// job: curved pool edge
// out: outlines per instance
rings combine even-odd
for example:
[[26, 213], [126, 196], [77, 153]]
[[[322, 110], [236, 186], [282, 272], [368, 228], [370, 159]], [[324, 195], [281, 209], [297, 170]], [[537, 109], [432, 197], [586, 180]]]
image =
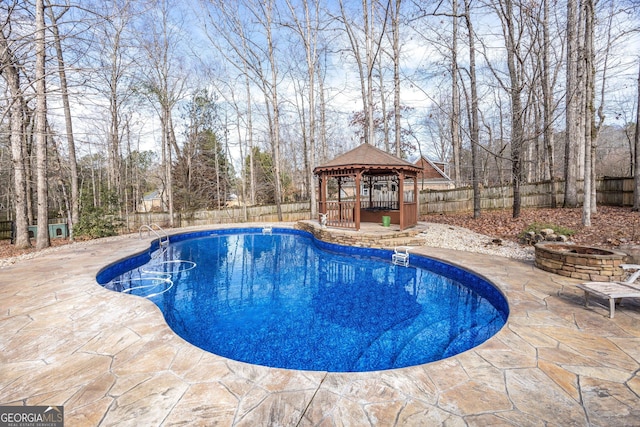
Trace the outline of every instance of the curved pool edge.
[[[410, 260], [410, 266], [426, 269], [449, 279], [453, 280], [470, 289], [491, 304], [502, 317], [502, 324], [498, 330], [482, 342], [453, 355], [448, 355], [437, 360], [401, 367], [393, 367], [368, 371], [322, 371], [260, 365], [268, 368], [320, 372], [342, 373], [379, 372], [408, 368], [445, 360], [475, 349], [483, 345], [492, 339], [504, 329], [508, 322], [510, 311], [509, 301], [504, 292], [497, 284], [480, 273], [461, 265], [442, 258], [412, 252], [413, 256]], [[294, 227], [270, 227], [270, 232], [286, 234], [299, 235], [310, 238], [313, 244], [326, 251], [335, 251], [346, 255], [363, 256], [377, 258], [383, 261], [390, 261], [393, 250], [381, 248], [368, 248], [348, 246], [322, 240], [311, 232]], [[140, 266], [148, 261], [151, 253], [159, 248], [159, 239], [153, 239], [150, 243], [148, 248], [113, 262], [101, 269], [96, 276], [96, 280], [101, 287], [118, 275], [129, 270]], [[195, 238], [242, 233], [250, 233], [257, 234], [263, 231], [263, 227], [253, 227], [240, 226], [236, 227], [207, 228], [196, 230], [187, 230], [169, 235], [169, 242], [173, 243]], [[189, 341], [177, 333], [167, 324], [168, 328], [182, 340]], [[253, 363], [230, 359], [240, 363]], [[423, 248], [417, 245], [414, 250]], [[158, 310], [162, 314], [161, 310], [154, 304]], [[195, 347], [201, 349], [197, 345], [191, 344]], [[219, 357], [225, 357], [212, 352]]]

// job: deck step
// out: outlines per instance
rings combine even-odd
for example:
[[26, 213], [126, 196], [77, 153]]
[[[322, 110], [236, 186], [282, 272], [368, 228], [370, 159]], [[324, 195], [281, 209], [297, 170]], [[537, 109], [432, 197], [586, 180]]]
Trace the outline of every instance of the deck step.
[[424, 239], [416, 237], [395, 237], [393, 238], [382, 238], [377, 242], [376, 247], [388, 249], [392, 249], [398, 246], [424, 246]]

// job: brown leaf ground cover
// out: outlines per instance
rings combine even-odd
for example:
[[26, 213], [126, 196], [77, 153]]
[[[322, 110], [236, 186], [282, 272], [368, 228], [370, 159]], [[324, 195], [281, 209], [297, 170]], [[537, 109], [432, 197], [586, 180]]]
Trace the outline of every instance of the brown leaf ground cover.
[[[37, 252], [35, 248], [35, 241], [36, 240], [32, 239], [32, 243], [34, 247], [27, 249], [16, 249], [10, 242], [10, 240], [0, 240], [0, 259], [8, 258], [22, 255], [30, 253]], [[68, 239], [51, 239], [51, 244], [53, 247], [65, 245], [69, 243]]]
[[438, 214], [422, 216], [421, 221], [450, 224], [463, 227], [479, 233], [507, 240], [518, 241], [518, 236], [528, 227], [533, 224], [555, 226], [560, 226], [574, 231], [569, 240], [581, 245], [614, 248], [622, 244], [640, 244], [640, 213], [625, 207], [598, 206], [598, 212], [591, 216], [591, 227], [582, 227], [582, 209], [548, 208], [523, 209], [519, 218], [513, 218], [511, 210], [484, 211], [479, 218], [473, 220], [472, 213], [442, 215]]
[[[598, 212], [592, 215], [592, 227], [583, 227], [581, 218], [582, 214], [581, 208], [573, 209], [558, 208], [554, 209], [523, 209], [519, 218], [513, 219], [511, 210], [484, 211], [479, 218], [473, 219], [472, 214], [468, 213], [441, 215], [443, 214], [426, 215], [421, 218], [422, 221], [447, 224], [466, 228], [478, 233], [506, 240], [519, 241], [518, 236], [528, 227], [533, 224], [559, 226], [575, 231], [570, 240], [577, 244], [601, 247], [614, 248], [622, 244], [640, 244], [640, 212], [633, 212], [630, 208], [620, 207], [598, 206]], [[8, 240], [1, 240], [0, 245], [0, 259], [12, 257], [35, 252], [35, 248], [23, 250], [16, 249]], [[51, 239], [52, 247], [70, 243], [65, 239]]]

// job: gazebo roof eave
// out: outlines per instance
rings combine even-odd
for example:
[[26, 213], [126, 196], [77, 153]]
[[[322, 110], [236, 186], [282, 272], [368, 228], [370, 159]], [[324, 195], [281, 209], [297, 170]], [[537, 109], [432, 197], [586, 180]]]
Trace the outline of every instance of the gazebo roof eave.
[[396, 174], [398, 171], [409, 172], [417, 175], [420, 169], [416, 167], [405, 165], [376, 165], [354, 164], [349, 165], [344, 165], [320, 166], [315, 168], [313, 172], [316, 176], [325, 173], [339, 172], [343, 171], [347, 174], [363, 171], [368, 174], [383, 175], [386, 173], [391, 174]]

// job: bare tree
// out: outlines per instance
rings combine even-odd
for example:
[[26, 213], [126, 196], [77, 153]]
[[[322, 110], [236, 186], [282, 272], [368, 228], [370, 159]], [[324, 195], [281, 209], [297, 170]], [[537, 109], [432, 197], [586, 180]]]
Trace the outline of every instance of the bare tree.
[[36, 0], [35, 22], [36, 26], [36, 38], [35, 42], [36, 46], [35, 52], [36, 56], [35, 72], [36, 86], [36, 141], [37, 185], [38, 202], [37, 217], [38, 223], [36, 249], [43, 249], [50, 246], [48, 221], [48, 196], [47, 173], [47, 118], [46, 87], [45, 80], [46, 76], [45, 63], [46, 48], [45, 43], [45, 34], [46, 28], [45, 23], [44, 0]]
[[634, 145], [635, 149], [634, 162], [634, 196], [633, 211], [640, 211], [640, 136], [640, 57], [638, 61], [639, 66], [639, 70], [637, 82], [637, 95], [638, 97], [636, 105], [636, 113], [635, 128]]
[[125, 64], [123, 64], [123, 33], [127, 24], [126, 18], [120, 14], [113, 22], [113, 32], [112, 45], [108, 46], [110, 57], [108, 68], [109, 110], [110, 116], [108, 137], [109, 168], [108, 170], [110, 187], [118, 194], [121, 194], [121, 159], [122, 159], [120, 139], [120, 116], [122, 101], [121, 95], [119, 91], [125, 72]]
[[547, 156], [548, 172], [549, 179], [551, 183], [551, 207], [556, 208], [555, 171], [553, 118], [554, 106], [552, 84], [553, 80], [551, 76], [550, 55], [550, 48], [551, 44], [550, 40], [549, 17], [550, 11], [549, 0], [543, 0], [543, 15], [542, 30], [543, 34], [542, 41], [542, 63], [541, 86], [543, 97], [543, 138]]
[[578, 94], [578, 33], [577, 29], [578, 23], [578, 0], [567, 0], [567, 30], [566, 41], [567, 45], [566, 76], [565, 115], [566, 120], [565, 135], [565, 155], [564, 174], [565, 182], [563, 207], [574, 208], [578, 205], [577, 184], [577, 162], [578, 120], [577, 112], [579, 99]]
[[273, 159], [275, 196], [276, 200], [278, 220], [283, 221], [281, 202], [282, 204], [281, 171], [280, 173], [281, 163], [280, 152], [281, 148], [280, 139], [280, 115], [278, 93], [278, 76], [279, 70], [276, 55], [273, 31], [275, 8], [275, 0], [269, 0], [264, 3], [260, 2], [261, 15], [257, 14], [257, 9], [253, 9], [256, 13], [253, 14], [262, 24], [266, 34], [267, 50], [269, 66], [270, 81], [263, 79], [262, 82], [268, 84], [263, 87], [267, 105], [270, 105], [271, 113], [270, 127], [271, 133], [271, 143]]
[[[242, 80], [245, 97], [246, 109], [241, 113], [240, 100], [232, 102], [238, 116], [237, 121], [242, 167], [242, 197], [246, 205], [247, 199], [247, 186], [249, 192], [248, 203], [253, 206], [256, 202], [256, 188], [254, 154], [254, 137], [252, 83], [253, 73], [262, 62], [250, 48], [249, 37], [244, 34], [245, 29], [240, 17], [240, 3], [231, 4], [217, 1], [201, 1], [201, 9], [206, 12], [202, 22], [208, 39], [229, 65], [240, 73], [239, 80]], [[220, 91], [224, 98], [235, 97], [235, 92], [231, 89]], [[245, 137], [243, 138], [240, 130], [241, 122], [245, 128]], [[231, 81], [224, 83], [231, 88], [234, 83], [232, 78]], [[222, 71], [226, 74], [232, 72], [225, 67]], [[245, 161], [245, 155], [248, 159], [248, 168]]]
[[[522, 164], [524, 144], [524, 117], [525, 113], [522, 101], [522, 94], [524, 85], [523, 78], [523, 69], [526, 53], [522, 53], [524, 26], [522, 21], [516, 21], [518, 15], [522, 20], [526, 14], [522, 10], [518, 12], [514, 11], [514, 5], [512, 0], [502, 0], [494, 4], [501, 23], [504, 37], [507, 59], [507, 64], [509, 79], [508, 85], [498, 78], [503, 89], [509, 93], [511, 112], [511, 153], [512, 171], [513, 205], [512, 214], [515, 219], [520, 215], [521, 205], [520, 185], [523, 178], [523, 171]], [[499, 75], [494, 71], [495, 77]]]
[[[584, 8], [585, 32], [584, 36], [585, 44], [584, 50], [585, 76], [585, 177], [584, 191], [585, 198], [590, 198], [589, 202], [583, 205], [583, 225], [588, 226], [590, 222], [590, 215], [597, 212], [596, 197], [596, 150], [598, 145], [599, 135], [606, 117], [604, 108], [607, 97], [607, 85], [611, 50], [616, 38], [613, 33], [614, 23], [614, 17], [616, 13], [616, 4], [614, 0], [609, 3], [608, 15], [606, 19], [601, 20], [605, 26], [606, 37], [603, 49], [600, 73], [599, 105], [596, 109], [596, 98], [595, 94], [596, 74], [596, 49], [595, 45], [596, 21], [596, 12], [595, 8], [597, 3], [592, 0], [583, 0]], [[590, 162], [589, 170], [587, 174], [587, 161]], [[588, 187], [586, 180], [591, 181]]]
[[[387, 110], [387, 94], [385, 82], [385, 72], [382, 60], [376, 63], [378, 78], [378, 94], [380, 113], [379, 119], [376, 121], [376, 115], [374, 110], [374, 122], [375, 130], [379, 130], [380, 126], [382, 126], [383, 147], [386, 152], [391, 152], [390, 141], [390, 129]], [[382, 49], [383, 54], [386, 49]], [[382, 124], [378, 124], [381, 120]]]
[[457, 56], [458, 50], [457, 41], [458, 43], [458, 0], [452, 0], [452, 34], [451, 57], [451, 86], [452, 90], [451, 97], [452, 107], [450, 124], [452, 152], [454, 169], [454, 179], [458, 184], [460, 180], [461, 145], [459, 115], [460, 117], [460, 104], [458, 82], [458, 73], [459, 73]]
[[[173, 154], [175, 151], [176, 158], [180, 157], [180, 149], [177, 142], [173, 120], [173, 111], [177, 103], [184, 95], [186, 81], [184, 73], [185, 59], [179, 53], [182, 49], [180, 32], [183, 24], [174, 18], [178, 10], [172, 10], [168, 0], [156, 0], [155, 14], [150, 16], [144, 32], [147, 36], [143, 43], [142, 48], [146, 54], [147, 66], [144, 78], [145, 93], [157, 112], [161, 124], [162, 158], [164, 174], [164, 181], [169, 217], [169, 227], [175, 227], [172, 172], [173, 164]], [[174, 19], [170, 20], [171, 15]]]
[[583, 8], [583, 15], [585, 22], [584, 31], [584, 67], [585, 71], [584, 86], [585, 99], [584, 108], [584, 139], [585, 147], [584, 170], [583, 192], [584, 196], [582, 214], [582, 225], [587, 226], [591, 226], [592, 201], [595, 209], [595, 202], [592, 198], [592, 187], [595, 183], [595, 177], [593, 169], [592, 158], [593, 154], [592, 149], [595, 149], [595, 138], [597, 138], [596, 131], [593, 129], [595, 125], [594, 120], [595, 109], [594, 104], [595, 93], [594, 84], [595, 74], [594, 57], [595, 55], [593, 43], [594, 35], [594, 5], [592, 0], [582, 0]]
[[[360, 88], [363, 105], [363, 133], [364, 141], [375, 146], [375, 132], [376, 128], [374, 117], [374, 94], [373, 73], [381, 48], [381, 40], [385, 33], [388, 18], [389, 8], [385, 8], [384, 16], [382, 20], [382, 28], [377, 35], [375, 25], [376, 25], [374, 9], [376, 4], [375, 0], [362, 0], [361, 14], [362, 18], [362, 26], [358, 28], [357, 23], [348, 16], [343, 0], [340, 0], [341, 21], [348, 39], [352, 55], [356, 63], [360, 79]], [[360, 45], [364, 43], [364, 56], [363, 54]], [[361, 30], [362, 37], [358, 35]]]
[[[215, 79], [215, 78], [210, 79], [217, 89], [220, 96], [224, 99], [232, 114], [234, 123], [228, 126], [235, 126], [235, 130], [237, 134], [237, 145], [242, 165], [241, 168], [240, 193], [242, 204], [243, 220], [248, 221], [247, 199], [251, 205], [255, 203], [255, 186], [253, 183], [253, 154], [251, 149], [253, 136], [252, 121], [251, 92], [249, 82], [245, 85], [236, 85], [234, 81], [227, 81], [221, 78]], [[248, 99], [244, 99], [239, 94], [245, 89]], [[249, 167], [245, 169], [245, 157], [249, 159]], [[251, 195], [249, 199], [247, 192], [250, 191]], [[226, 126], [228, 132], [232, 131]], [[246, 74], [244, 78], [246, 84]]]
[[308, 109], [309, 121], [308, 126], [304, 126], [303, 132], [308, 132], [308, 137], [303, 135], [303, 140], [309, 142], [305, 146], [305, 163], [307, 187], [310, 203], [311, 218], [317, 218], [317, 211], [316, 192], [313, 184], [314, 180], [313, 171], [316, 165], [316, 133], [317, 129], [316, 122], [316, 74], [318, 70], [318, 40], [321, 22], [320, 17], [320, 0], [302, 1], [302, 17], [298, 17], [296, 9], [290, 0], [286, 1], [292, 20], [292, 28], [304, 46], [308, 95]]
[[400, 27], [401, 0], [395, 0], [393, 7], [390, 7], [391, 11], [392, 35], [393, 64], [394, 72], [393, 78], [394, 80], [394, 132], [396, 152], [396, 157], [401, 157], [402, 153], [401, 146], [401, 101], [400, 97], [401, 93], [400, 88], [400, 82], [401, 78], [400, 73], [400, 33], [401, 29]]
[[[373, 125], [369, 123], [369, 107], [367, 87], [366, 83], [367, 79], [367, 64], [363, 61], [360, 47], [361, 42], [358, 36], [356, 27], [349, 18], [346, 11], [343, 0], [339, 1], [341, 15], [340, 19], [348, 38], [351, 49], [357, 68], [359, 76], [360, 92], [362, 100], [364, 117], [365, 117], [364, 123], [363, 136], [364, 141], [374, 144], [373, 140], [369, 141], [369, 127]], [[362, 15], [367, 14], [366, 7]]]
[[73, 226], [77, 224], [79, 219], [79, 202], [78, 169], [77, 165], [75, 141], [73, 131], [69, 94], [63, 50], [58, 25], [58, 21], [69, 9], [68, 5], [64, 6], [59, 14], [56, 15], [50, 0], [47, 0], [47, 8], [50, 21], [50, 28], [53, 35], [53, 40], [55, 47], [59, 78], [60, 82], [61, 95], [65, 121], [65, 131], [68, 146], [69, 166], [70, 170], [71, 208], [70, 240], [73, 240]]
[[[231, 3], [217, 0], [210, 2], [214, 8], [206, 23], [215, 29], [214, 33], [208, 32], [209, 39], [230, 64], [238, 70], [245, 78], [249, 103], [252, 84], [260, 90], [264, 98], [270, 146], [273, 160], [274, 176], [273, 183], [279, 221], [282, 220], [281, 155], [280, 130], [280, 106], [278, 86], [280, 82], [279, 53], [276, 48], [275, 32], [276, 24], [275, 20], [277, 12], [275, 2], [271, 0], [266, 2], [255, 2], [248, 0], [243, 2]], [[258, 31], [265, 36], [255, 40], [251, 37], [251, 31]], [[252, 16], [251, 26], [242, 20]], [[256, 151], [252, 147], [250, 157]], [[251, 172], [255, 166], [251, 166]], [[251, 158], [252, 163], [256, 160]]]
[[[327, 154], [328, 150], [327, 143], [327, 126], [326, 113], [327, 105], [325, 93], [325, 79], [326, 77], [322, 67], [321, 61], [318, 61], [317, 68], [319, 100], [320, 119], [319, 128], [320, 150], [321, 157], [319, 163], [321, 164], [326, 161], [328, 156]], [[326, 55], [326, 51], [322, 53]]]
[[104, 201], [108, 201], [108, 210], [121, 213], [122, 206], [120, 202], [124, 199], [123, 134], [127, 125], [124, 118], [133, 98], [137, 91], [134, 87], [134, 76], [138, 68], [134, 55], [133, 25], [139, 14], [134, 2], [130, 0], [119, 2], [106, 1], [95, 5], [93, 11], [98, 18], [90, 29], [95, 42], [84, 57], [84, 65], [90, 74], [86, 78], [87, 85], [95, 91], [95, 97], [100, 99], [97, 110], [93, 113], [98, 117], [104, 117], [104, 120], [95, 120], [91, 125], [96, 128], [96, 132], [104, 133], [106, 137], [104, 142], [107, 155], [106, 188], [111, 197], [105, 198], [100, 185], [96, 186], [95, 208], [102, 207]]
[[28, 230], [26, 174], [24, 148], [24, 95], [21, 87], [19, 70], [21, 65], [9, 45], [9, 41], [5, 32], [10, 29], [7, 14], [7, 19], [0, 29], [0, 73], [7, 83], [11, 97], [9, 101], [10, 127], [10, 137], [14, 192], [15, 219], [16, 229], [14, 243], [17, 248], [26, 248], [31, 247]]
[[248, 73], [248, 69], [246, 61], [242, 61], [242, 65], [244, 73], [244, 80], [246, 97], [247, 111], [247, 150], [249, 158], [249, 173], [250, 195], [250, 201], [251, 205], [255, 205], [256, 201], [256, 181], [255, 176], [254, 153], [253, 147], [254, 147], [253, 111], [252, 106], [251, 86]]
[[366, 122], [367, 124], [366, 141], [372, 145], [375, 145], [374, 105], [373, 96], [373, 71], [377, 52], [374, 52], [374, 27], [375, 23], [374, 16], [374, 0], [362, 0], [362, 9], [363, 25], [365, 40], [366, 88]]
[[473, 217], [477, 218], [481, 215], [480, 194], [480, 169], [478, 149], [479, 145], [479, 130], [477, 80], [476, 71], [475, 42], [475, 34], [473, 24], [471, 17], [471, 0], [464, 0], [465, 8], [464, 13], [464, 17], [467, 28], [467, 33], [469, 45], [469, 73], [471, 97], [471, 103], [469, 111], [470, 121], [470, 135], [472, 166], [472, 182], [474, 198], [474, 204]]

